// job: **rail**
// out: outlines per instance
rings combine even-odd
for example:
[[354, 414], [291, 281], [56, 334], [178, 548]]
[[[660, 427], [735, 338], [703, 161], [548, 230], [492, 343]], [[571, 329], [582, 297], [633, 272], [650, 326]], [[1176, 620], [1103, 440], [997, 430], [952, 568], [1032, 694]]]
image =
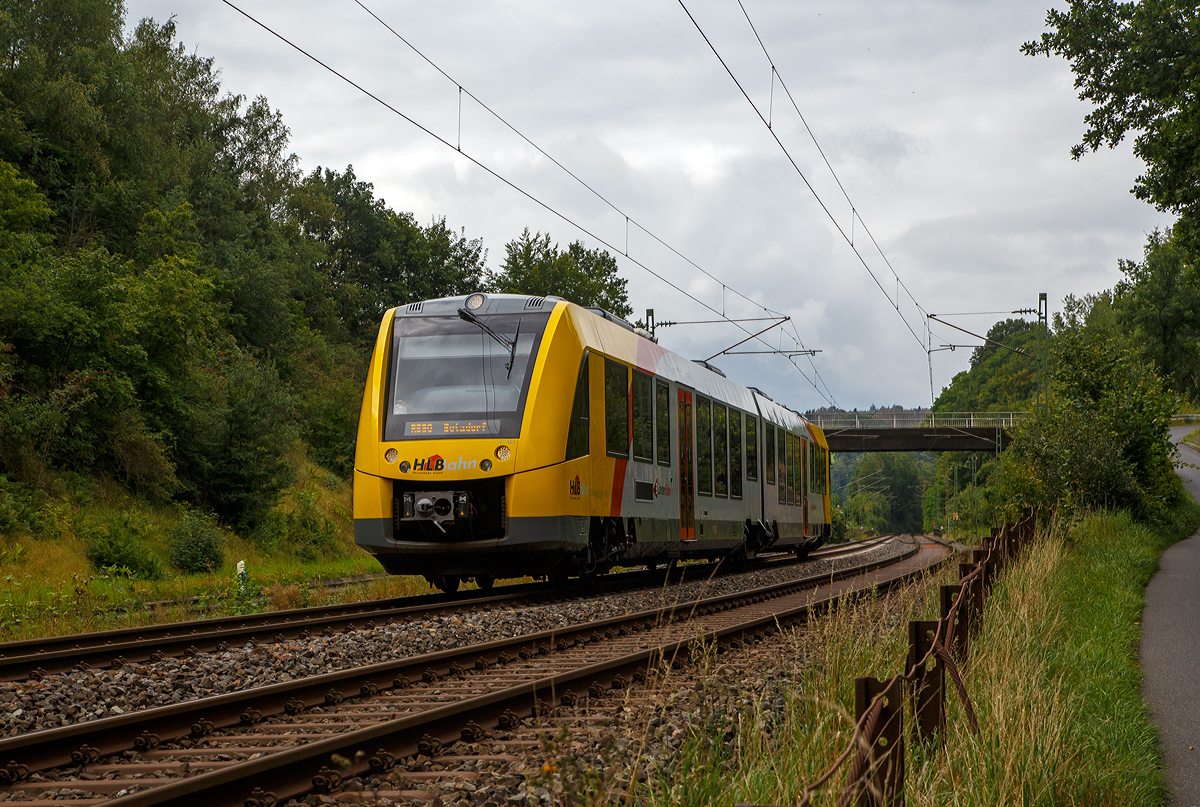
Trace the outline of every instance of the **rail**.
[[[451, 595], [439, 593], [186, 621], [0, 643], [0, 682], [37, 679], [83, 666], [102, 668], [216, 651], [254, 641], [292, 640], [319, 633], [367, 627], [399, 618], [423, 617], [525, 603], [529, 605], [647, 587], [658, 588], [665, 581], [677, 582], [734, 570], [729, 564], [706, 563], [681, 565], [669, 571], [628, 571], [591, 580], [580, 580], [558, 589], [542, 583], [517, 583], [490, 591], [470, 590]], [[860, 543], [847, 547], [828, 547], [809, 554], [809, 560], [829, 559], [865, 546]], [[797, 563], [797, 559], [770, 553], [741, 569]]]
[[1032, 412], [942, 412], [920, 411], [876, 411], [878, 412], [817, 413], [809, 420], [824, 430], [849, 429], [888, 429], [911, 428], [978, 428], [997, 427], [1007, 429], [1034, 416]]
[[[344, 778], [387, 773], [397, 760], [419, 754], [430, 756], [459, 739], [475, 743], [489, 724], [505, 730], [526, 719], [550, 715], [555, 708], [594, 703], [667, 665], [684, 664], [697, 639], [739, 647], [777, 629], [781, 621], [803, 618], [811, 607], [823, 607], [845, 591], [904, 584], [942, 558], [914, 545], [896, 557], [870, 559], [852, 568], [587, 623], [394, 661], [81, 723], [0, 740], [0, 759], [12, 760], [0, 770], [0, 793], [38, 794], [47, 787], [44, 773], [56, 769], [55, 787], [115, 795], [114, 804], [144, 807], [153, 804], [273, 805], [315, 791], [327, 795]], [[176, 757], [232, 753], [196, 745], [210, 740], [237, 745], [249, 758], [179, 763]], [[287, 729], [310, 741], [294, 747], [278, 742]], [[440, 691], [454, 684], [459, 700], [427, 688], [435, 682]], [[99, 775], [103, 781], [70, 778]], [[341, 770], [327, 768], [332, 759]]]

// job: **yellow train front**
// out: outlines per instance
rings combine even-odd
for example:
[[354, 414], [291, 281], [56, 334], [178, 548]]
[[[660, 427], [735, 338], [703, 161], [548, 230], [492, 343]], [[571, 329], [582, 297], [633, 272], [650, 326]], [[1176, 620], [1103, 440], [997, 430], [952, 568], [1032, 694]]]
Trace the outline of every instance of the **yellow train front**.
[[387, 311], [380, 326], [363, 399], [355, 457], [354, 514], [356, 544], [374, 555], [389, 573], [422, 575], [445, 591], [470, 578], [487, 588], [498, 578], [529, 576], [561, 581], [572, 575], [603, 572], [615, 565], [648, 565], [686, 558], [749, 558], [764, 550], [806, 553], [829, 535], [830, 512], [827, 444], [820, 430], [758, 390], [733, 383], [714, 367], [673, 354], [613, 315], [554, 298], [477, 294], [410, 304]]

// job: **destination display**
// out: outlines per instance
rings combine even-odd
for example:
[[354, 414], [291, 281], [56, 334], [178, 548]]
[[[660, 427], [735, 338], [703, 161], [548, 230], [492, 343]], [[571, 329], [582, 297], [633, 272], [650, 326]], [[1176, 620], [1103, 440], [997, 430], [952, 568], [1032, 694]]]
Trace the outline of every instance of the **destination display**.
[[405, 437], [428, 436], [432, 437], [449, 436], [472, 436], [494, 434], [499, 432], [500, 422], [497, 418], [483, 420], [464, 420], [442, 421], [410, 422], [405, 425]]

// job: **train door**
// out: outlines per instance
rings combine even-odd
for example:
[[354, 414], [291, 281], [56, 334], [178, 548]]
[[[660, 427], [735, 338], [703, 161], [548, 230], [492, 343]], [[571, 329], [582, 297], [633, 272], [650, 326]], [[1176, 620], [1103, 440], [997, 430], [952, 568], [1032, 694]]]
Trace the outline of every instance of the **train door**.
[[694, 464], [693, 453], [693, 426], [692, 422], [693, 400], [693, 393], [680, 388], [678, 392], [679, 470], [680, 531], [680, 540], [695, 540]]

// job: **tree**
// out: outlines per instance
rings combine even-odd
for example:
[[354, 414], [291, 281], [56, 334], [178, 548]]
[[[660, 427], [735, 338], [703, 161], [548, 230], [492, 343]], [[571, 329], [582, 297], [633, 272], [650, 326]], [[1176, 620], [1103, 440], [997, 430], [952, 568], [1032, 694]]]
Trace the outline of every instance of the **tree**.
[[1177, 396], [1165, 389], [1152, 364], [1142, 360], [1135, 345], [1127, 339], [1092, 325], [1088, 303], [1070, 299], [1062, 315], [1055, 318], [1053, 381], [1048, 412], [1021, 426], [1003, 458], [1004, 500], [1013, 503], [1056, 505], [1083, 508], [1129, 508], [1140, 518], [1161, 519], [1181, 489], [1172, 462], [1177, 451], [1169, 437], [1170, 418], [1178, 402]]
[[1136, 341], [1144, 357], [1151, 361], [1159, 374], [1174, 391], [1195, 397], [1200, 389], [1200, 276], [1190, 255], [1178, 244], [1170, 231], [1164, 234], [1156, 231], [1148, 237], [1143, 263], [1121, 260], [1120, 267], [1125, 277], [1114, 290], [1118, 307], [1126, 323], [1133, 326]]
[[1068, 11], [1049, 10], [1045, 23], [1052, 30], [1021, 46], [1026, 55], [1060, 55], [1070, 61], [1080, 98], [1096, 105], [1084, 119], [1087, 126], [1082, 142], [1071, 149], [1075, 158], [1104, 146], [1115, 147], [1128, 133], [1135, 133], [1134, 152], [1148, 168], [1136, 181], [1132, 193], [1162, 210], [1179, 214], [1188, 244], [1196, 244], [1200, 236], [1200, 86], [1200, 6], [1179, 0], [1148, 0], [1120, 3], [1110, 0], [1068, 0]]
[[[942, 390], [933, 408], [938, 411], [979, 411], [1016, 410], [1028, 408], [1036, 390], [1038, 365], [1034, 358], [1037, 335], [1035, 326], [1022, 320], [1009, 319], [994, 324], [987, 334], [991, 342], [974, 349], [969, 369], [955, 375], [950, 384]], [[994, 341], [1023, 352], [1019, 353], [997, 346]]]
[[860, 526], [874, 532], [891, 531], [905, 533], [919, 533], [923, 527], [922, 496], [924, 486], [930, 476], [931, 465], [924, 456], [911, 453], [868, 453], [857, 465], [847, 487], [849, 516], [859, 521]]
[[491, 291], [498, 293], [526, 294], [536, 296], [559, 296], [583, 306], [603, 308], [618, 317], [628, 317], [632, 312], [627, 296], [625, 279], [618, 277], [616, 259], [601, 248], [589, 250], [579, 241], [571, 243], [566, 251], [561, 251], [556, 243], [552, 245], [550, 235], [539, 233], [532, 235], [526, 227], [521, 236], [507, 244], [505, 261], [499, 271], [488, 275], [488, 285]]

